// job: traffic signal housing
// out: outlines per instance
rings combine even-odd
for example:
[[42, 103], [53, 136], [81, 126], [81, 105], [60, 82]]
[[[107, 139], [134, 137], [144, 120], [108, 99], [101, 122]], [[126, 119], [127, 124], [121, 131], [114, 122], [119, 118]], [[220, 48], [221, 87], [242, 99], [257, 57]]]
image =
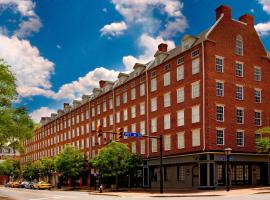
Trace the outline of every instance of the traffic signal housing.
[[118, 139], [122, 139], [123, 137], [123, 128], [119, 128], [118, 127], [117, 132]]
[[102, 126], [101, 125], [97, 125], [97, 130], [96, 128], [97, 136], [100, 137], [101, 137], [103, 132], [102, 130]]

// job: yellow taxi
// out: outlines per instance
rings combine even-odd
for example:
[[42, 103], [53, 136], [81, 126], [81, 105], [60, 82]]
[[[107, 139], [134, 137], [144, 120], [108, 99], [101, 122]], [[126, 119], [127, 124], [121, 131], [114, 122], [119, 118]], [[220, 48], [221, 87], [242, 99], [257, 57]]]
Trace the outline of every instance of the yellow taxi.
[[15, 181], [11, 183], [11, 187], [14, 188], [18, 188], [20, 184], [19, 182]]
[[35, 183], [33, 184], [33, 188], [36, 189], [51, 189], [52, 187], [53, 186], [49, 183], [43, 181], [39, 181], [41, 182]]

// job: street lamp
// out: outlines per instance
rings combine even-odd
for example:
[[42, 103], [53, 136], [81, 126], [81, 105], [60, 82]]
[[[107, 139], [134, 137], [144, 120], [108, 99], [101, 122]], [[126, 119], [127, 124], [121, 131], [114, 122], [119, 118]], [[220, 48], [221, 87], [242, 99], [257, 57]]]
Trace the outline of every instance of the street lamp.
[[231, 148], [225, 148], [224, 151], [225, 151], [226, 159], [226, 174], [227, 176], [226, 181], [227, 193], [230, 189], [230, 176], [229, 163], [230, 157], [232, 150]]

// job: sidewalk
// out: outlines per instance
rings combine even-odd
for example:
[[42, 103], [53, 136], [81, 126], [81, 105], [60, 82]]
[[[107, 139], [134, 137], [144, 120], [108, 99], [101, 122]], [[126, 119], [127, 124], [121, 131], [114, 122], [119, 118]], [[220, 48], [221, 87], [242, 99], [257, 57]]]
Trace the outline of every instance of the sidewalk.
[[159, 194], [158, 192], [147, 191], [149, 192], [141, 191], [134, 191], [114, 192], [106, 191], [102, 193], [100, 193], [97, 191], [91, 192], [88, 194], [93, 195], [98, 195], [113, 196], [126, 197], [130, 197], [135, 196], [140, 197], [197, 197], [218, 196], [240, 196], [244, 194], [247, 195], [253, 195], [258, 194], [269, 193], [270, 195], [270, 187], [257, 187], [255, 188], [239, 188], [233, 189], [228, 192], [224, 190], [219, 189], [215, 190], [186, 190], [174, 192], [164, 192], [163, 194]]

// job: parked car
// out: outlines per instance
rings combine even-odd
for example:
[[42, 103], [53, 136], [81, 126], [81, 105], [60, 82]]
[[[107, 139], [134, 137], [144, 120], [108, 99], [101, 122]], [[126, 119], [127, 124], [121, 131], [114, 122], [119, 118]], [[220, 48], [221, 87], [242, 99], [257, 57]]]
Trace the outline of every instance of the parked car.
[[20, 183], [19, 187], [21, 188], [25, 188], [25, 185], [29, 183], [26, 181], [24, 181]]
[[11, 187], [14, 188], [19, 188], [20, 184], [19, 182], [15, 181], [13, 183], [12, 181]]
[[28, 182], [25, 186], [26, 189], [33, 189], [34, 182]]
[[52, 187], [53, 186], [49, 183], [42, 181], [41, 182], [35, 183], [33, 186], [34, 189], [51, 189]]

